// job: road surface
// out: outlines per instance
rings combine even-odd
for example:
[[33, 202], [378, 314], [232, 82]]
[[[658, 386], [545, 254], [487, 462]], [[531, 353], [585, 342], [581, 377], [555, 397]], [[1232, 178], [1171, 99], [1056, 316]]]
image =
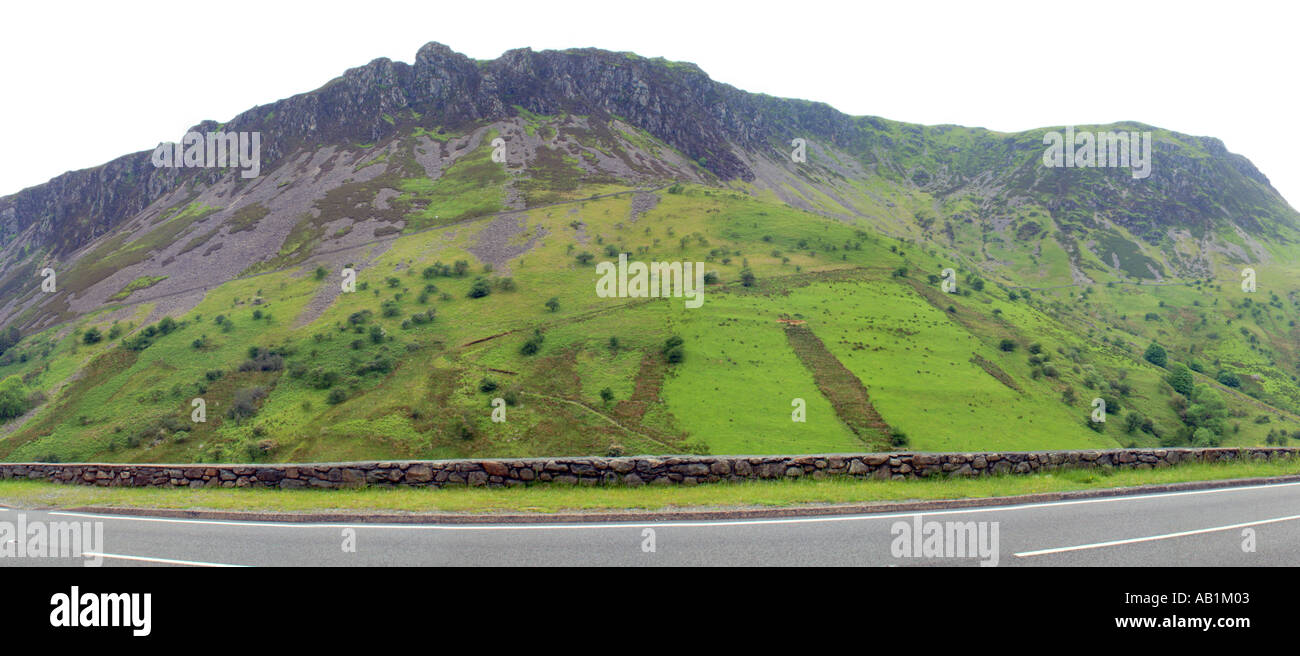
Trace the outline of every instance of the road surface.
[[[857, 566], [978, 565], [982, 561], [999, 566], [1284, 566], [1300, 564], [1300, 483], [1281, 484], [924, 512], [723, 521], [645, 521], [626, 523], [451, 525], [308, 524], [182, 519], [0, 509], [0, 524], [16, 525], [20, 513], [26, 522], [103, 522], [103, 544], [90, 555], [104, 566], [676, 566], [707, 565], [782, 566]], [[902, 543], [930, 535], [930, 522], [984, 529], [985, 557], [927, 556], [923, 548], [908, 553]], [[0, 557], [0, 566], [84, 565], [81, 558]], [[944, 545], [973, 534], [958, 531]], [[965, 554], [979, 553], [976, 542]]]

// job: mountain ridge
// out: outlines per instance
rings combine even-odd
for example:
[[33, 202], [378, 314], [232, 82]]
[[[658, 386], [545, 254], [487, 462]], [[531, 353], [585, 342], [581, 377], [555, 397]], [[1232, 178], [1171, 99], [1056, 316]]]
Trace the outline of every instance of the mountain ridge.
[[[824, 103], [749, 93], [711, 79], [695, 65], [647, 59], [635, 55], [595, 49], [543, 50], [525, 48], [506, 51], [497, 59], [478, 62], [433, 41], [420, 48], [412, 65], [383, 58], [349, 70], [314, 90], [248, 109], [224, 124], [205, 119], [189, 131], [268, 131], [272, 136], [263, 143], [263, 165], [269, 170], [302, 145], [349, 139], [370, 143], [397, 135], [398, 127], [383, 118], [409, 110], [435, 113], [452, 129], [477, 121], [511, 118], [515, 104], [544, 115], [562, 111], [633, 118], [632, 123], [680, 150], [722, 180], [753, 181], [754, 171], [729, 150], [732, 144], [748, 150], [774, 147], [774, 134], [814, 136], [862, 152], [876, 148], [857, 129], [865, 125], [881, 133], [902, 125], [905, 132], [963, 130], [1005, 141], [1054, 129], [1046, 127], [1011, 133], [954, 125], [921, 126], [873, 116], [849, 116]], [[36, 236], [53, 246], [55, 254], [65, 253], [104, 233], [109, 215], [130, 216], [188, 179], [211, 183], [221, 174], [212, 170], [155, 169], [148, 162], [149, 151], [138, 151], [85, 170], [72, 171], [0, 199], [0, 248], [32, 224], [40, 224]], [[1218, 138], [1181, 136], [1197, 141], [1211, 156], [1224, 158], [1241, 175], [1258, 182], [1284, 202], [1268, 180], [1246, 157], [1229, 152]], [[85, 216], [89, 229], [66, 225], [69, 216]], [[1109, 126], [1151, 129], [1145, 123], [1121, 122]], [[64, 238], [55, 238], [54, 222]], [[895, 145], [887, 138], [880, 141], [887, 147]], [[539, 87], [528, 81], [548, 80]]]

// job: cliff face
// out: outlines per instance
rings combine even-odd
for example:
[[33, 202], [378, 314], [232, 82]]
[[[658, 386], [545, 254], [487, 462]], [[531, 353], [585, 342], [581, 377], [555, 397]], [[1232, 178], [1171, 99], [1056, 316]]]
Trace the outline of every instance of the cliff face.
[[[634, 127], [679, 153], [708, 180], [750, 190], [770, 190], [787, 202], [822, 213], [871, 222], [893, 233], [930, 238], [947, 222], [949, 246], [959, 239], [952, 224], [973, 219], [989, 227], [1057, 233], [1081, 277], [1088, 277], [1079, 248], [1091, 249], [1102, 262], [1120, 257], [1112, 243], [1133, 234], [1143, 243], [1117, 249], [1129, 260], [1120, 266], [1131, 275], [1200, 274], [1210, 267], [1209, 251], [1187, 256], [1184, 249], [1166, 248], [1164, 256], [1152, 251], [1173, 232], [1203, 241], [1219, 234], [1244, 232], [1249, 243], [1233, 256], [1248, 261], [1261, 241], [1292, 242], [1297, 236], [1297, 215], [1246, 158], [1227, 152], [1217, 139], [1185, 136], [1136, 123], [1097, 127], [1156, 132], [1152, 176], [1134, 181], [1124, 169], [1044, 169], [1040, 164], [1044, 130], [1010, 134], [953, 126], [921, 126], [871, 117], [849, 117], [824, 104], [748, 93], [714, 81], [694, 65], [591, 49], [556, 51], [511, 50], [492, 61], [478, 62], [432, 42], [419, 50], [412, 65], [381, 58], [349, 71], [319, 89], [248, 110], [223, 125], [207, 120], [193, 129], [262, 132], [261, 170], [270, 172], [326, 145], [355, 152], [409, 137], [417, 127], [462, 134], [518, 118], [522, 110], [535, 115], [584, 117], [584, 128], [605, 135], [614, 121]], [[36, 266], [25, 258], [34, 252], [42, 262], [62, 262], [164, 199], [192, 199], [226, 179], [226, 198], [256, 185], [216, 169], [157, 169], [147, 150], [90, 169], [68, 173], [0, 200], [0, 305], [18, 288], [15, 268]], [[880, 181], [928, 199], [940, 217], [903, 216], [899, 226], [879, 218], [884, 206], [868, 187]], [[796, 137], [808, 139], [818, 156], [810, 167], [798, 171], [789, 166], [789, 142]], [[1030, 205], [1045, 209], [1055, 226], [1026, 227], [1016, 208]], [[682, 172], [680, 161], [653, 170]], [[813, 197], [834, 199], [828, 206], [806, 200]], [[974, 209], [952, 209], [964, 198]]]
[[[399, 129], [383, 117], [414, 111], [450, 128], [511, 117], [516, 105], [541, 114], [567, 113], [600, 117], [617, 116], [665, 141], [724, 179], [749, 179], [753, 175], [732, 152], [733, 147], [754, 148], [776, 128], [764, 107], [779, 106], [792, 117], [803, 116], [838, 130], [847, 130], [852, 121], [826, 106], [757, 97], [714, 82], [695, 66], [663, 63], [623, 54], [594, 50], [555, 52], [510, 51], [483, 65], [433, 42], [420, 49], [413, 65], [381, 59], [351, 70], [317, 90], [248, 110], [223, 125], [206, 120], [193, 130], [262, 131], [262, 169], [269, 170], [298, 149], [324, 143], [373, 143], [394, 136]], [[148, 151], [141, 151], [92, 169], [70, 172], [0, 200], [0, 247], [24, 234], [29, 244], [62, 255], [79, 248], [189, 180], [210, 181], [216, 177], [211, 171], [157, 169], [150, 164]]]

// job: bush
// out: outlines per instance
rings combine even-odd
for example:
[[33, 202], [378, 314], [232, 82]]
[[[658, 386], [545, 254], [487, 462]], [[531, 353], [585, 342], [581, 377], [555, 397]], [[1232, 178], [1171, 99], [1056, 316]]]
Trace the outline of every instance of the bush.
[[1125, 432], [1131, 434], [1140, 429], [1147, 420], [1138, 412], [1134, 411], [1126, 415], [1125, 420]]
[[16, 375], [11, 375], [0, 382], [0, 421], [6, 421], [22, 415], [28, 410], [27, 397], [20, 378]]
[[1146, 350], [1143, 357], [1149, 362], [1157, 366], [1164, 367], [1167, 365], [1167, 352], [1158, 344], [1153, 342]]
[[1204, 427], [1196, 429], [1192, 437], [1192, 442], [1193, 446], [1202, 447], [1216, 447], [1220, 445], [1221, 441], [1220, 436], [1211, 429]]
[[16, 327], [11, 326], [0, 333], [0, 355], [17, 344], [21, 339], [21, 333]]
[[347, 400], [348, 394], [343, 388], [336, 387], [331, 390], [327, 398], [327, 402], [332, 405], [336, 405]]
[[545, 305], [550, 312], [555, 312], [559, 310], [560, 305], [557, 297], [553, 297], [546, 301]]
[[231, 407], [227, 412], [227, 418], [238, 420], [249, 418], [255, 415], [257, 411], [257, 402], [266, 396], [267, 392], [264, 387], [256, 386], [239, 390], [236, 393]]
[[103, 339], [103, 335], [97, 327], [91, 327], [83, 333], [82, 340], [84, 344], [91, 345], [98, 343]]
[[485, 297], [491, 293], [491, 287], [487, 279], [480, 277], [474, 281], [468, 294], [468, 298], [480, 298]]
[[1174, 363], [1170, 369], [1171, 373], [1166, 380], [1175, 391], [1189, 398], [1193, 396], [1195, 381], [1193, 374], [1188, 368], [1180, 363]]
[[751, 270], [746, 268], [741, 271], [740, 277], [742, 285], [745, 287], [751, 287], [755, 284], [756, 280], [755, 276]]
[[310, 386], [316, 389], [328, 389], [334, 386], [339, 380], [339, 375], [336, 371], [326, 370], [318, 367], [311, 370], [308, 374], [307, 381]]
[[126, 339], [123, 343], [124, 347], [133, 351], [143, 351], [152, 345], [153, 341], [150, 335], [142, 333]]
[[358, 365], [355, 370], [356, 375], [363, 376], [373, 372], [385, 374], [391, 372], [394, 367], [394, 361], [390, 358], [382, 356], [368, 362]]
[[1011, 352], [1016, 349], [1017, 345], [1013, 340], [1009, 339], [1002, 339], [999, 344], [1000, 350], [1007, 352]]
[[540, 348], [545, 338], [539, 330], [535, 330], [534, 335], [527, 340], [522, 346], [520, 352], [524, 355], [534, 355], [540, 351]]
[[890, 435], [890, 442], [891, 446], [896, 448], [905, 447], [909, 444], [909, 439], [905, 432], [895, 428]]
[[499, 386], [497, 382], [490, 378], [484, 376], [479, 383], [479, 391], [485, 393], [489, 393], [497, 390]]
[[278, 354], [267, 351], [257, 353], [256, 357], [245, 360], [239, 367], [239, 371], [243, 372], [256, 371], [281, 371], [284, 367], [283, 357]]
[[1222, 370], [1216, 375], [1216, 379], [1219, 383], [1228, 387], [1237, 388], [1241, 386], [1240, 378], [1234, 373], [1226, 370]]

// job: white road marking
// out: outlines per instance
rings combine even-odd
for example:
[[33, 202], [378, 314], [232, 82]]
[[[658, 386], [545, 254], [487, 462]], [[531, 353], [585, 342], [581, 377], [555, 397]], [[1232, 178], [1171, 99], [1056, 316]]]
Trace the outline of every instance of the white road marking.
[[1148, 500], [1193, 495], [1265, 490], [1300, 486], [1300, 482], [1276, 484], [1098, 498], [1030, 504], [983, 506], [932, 511], [920, 511], [877, 514], [812, 517], [701, 521], [683, 520], [648, 522], [530, 524], [408, 524], [352, 523], [262, 522], [257, 521], [186, 519], [66, 512], [49, 512], [54, 515], [112, 520], [233, 526], [255, 526], [275, 528], [386, 529], [464, 531], [581, 529], [615, 529], [657, 527], [704, 527], [816, 523], [854, 521], [866, 521], [924, 516], [1029, 510], [1088, 504]]
[[1246, 527], [1290, 521], [1300, 519], [1300, 515], [1290, 516], [1209, 528], [1186, 531], [1153, 536], [1116, 540], [1104, 542], [1015, 553], [1016, 557], [1029, 557], [1059, 553], [1139, 543], [1231, 530]]
[[96, 557], [125, 560], [157, 563], [206, 567], [245, 567], [247, 566], [241, 565], [170, 559], [105, 553], [89, 552], [83, 552], [82, 557]]

